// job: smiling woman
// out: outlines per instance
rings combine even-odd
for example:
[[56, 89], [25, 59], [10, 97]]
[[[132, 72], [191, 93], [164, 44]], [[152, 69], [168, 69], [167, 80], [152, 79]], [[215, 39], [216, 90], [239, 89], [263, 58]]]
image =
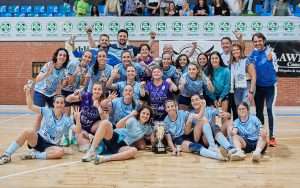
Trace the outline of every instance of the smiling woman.
[[51, 61], [45, 64], [36, 78], [36, 83], [34, 89], [34, 94], [33, 101], [34, 99], [34, 104], [43, 108], [47, 102], [48, 106], [53, 106], [53, 97], [55, 94], [59, 94], [61, 93], [61, 89], [63, 85], [63, 81], [65, 78], [65, 70], [69, 61], [69, 55], [68, 51], [64, 48], [58, 48], [54, 53]]
[[35, 149], [31, 151], [22, 156], [22, 159], [58, 159], [63, 157], [64, 153], [64, 149], [58, 146], [59, 142], [62, 137], [64, 132], [70, 128], [73, 123], [70, 117], [66, 116], [64, 113], [64, 105], [65, 107], [64, 98], [61, 94], [54, 97], [53, 109], [46, 107], [39, 107], [33, 104], [32, 99], [30, 93], [31, 88], [29, 85], [25, 85], [24, 88], [26, 95], [26, 102], [29, 109], [34, 112], [41, 115], [43, 120], [39, 127], [38, 131], [30, 130], [26, 130], [14, 141], [11, 144], [0, 158], [0, 165], [11, 162], [11, 156], [21, 147], [27, 142], [29, 148]]

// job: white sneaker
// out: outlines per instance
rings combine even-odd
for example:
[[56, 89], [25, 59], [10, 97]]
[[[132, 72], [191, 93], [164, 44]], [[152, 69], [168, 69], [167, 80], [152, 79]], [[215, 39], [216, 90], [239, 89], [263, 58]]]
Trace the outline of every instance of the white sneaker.
[[259, 162], [261, 159], [261, 153], [260, 152], [254, 151], [252, 155], [252, 161], [255, 162]]
[[33, 151], [31, 150], [30, 150], [25, 153], [26, 154], [21, 155], [21, 160], [27, 160], [36, 159], [36, 158]]
[[87, 152], [81, 159], [82, 162], [89, 162], [95, 159], [96, 155], [95, 151], [92, 151], [91, 150], [87, 151]]
[[237, 152], [231, 154], [230, 159], [232, 161], [237, 161], [244, 160], [246, 157], [246, 155], [243, 150], [240, 150], [236, 151]]
[[1, 165], [11, 162], [11, 157], [5, 154], [4, 153], [1, 157], [0, 155], [0, 165]]
[[250, 11], [249, 9], [248, 14], [254, 14], [254, 13], [251, 9]]

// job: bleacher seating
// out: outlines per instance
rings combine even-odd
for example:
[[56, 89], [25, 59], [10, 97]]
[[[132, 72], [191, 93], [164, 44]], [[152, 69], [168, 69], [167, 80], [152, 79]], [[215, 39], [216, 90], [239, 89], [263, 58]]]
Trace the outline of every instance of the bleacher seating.
[[[0, 17], [39, 17], [37, 16], [44, 17], [51, 17], [56, 16], [60, 17], [65, 16], [74, 16], [76, 15], [72, 8], [69, 4], [63, 3], [65, 4], [58, 4], [36, 5], [0, 5]], [[265, 16], [270, 16], [273, 14], [270, 12], [265, 12], [265, 11], [262, 4], [257, 4], [256, 3], [254, 12], [255, 11], [256, 15]], [[300, 7], [298, 6], [294, 9], [294, 11], [292, 6], [290, 6], [294, 16], [300, 16]], [[98, 7], [99, 13], [100, 16], [104, 16], [105, 6], [106, 5], [100, 5], [99, 3]], [[145, 7], [144, 16], [149, 16], [149, 14], [146, 7]], [[208, 16], [212, 16], [213, 14], [211, 6], [209, 6], [210, 10], [210, 15]], [[191, 10], [193, 7], [191, 4], [190, 6]]]

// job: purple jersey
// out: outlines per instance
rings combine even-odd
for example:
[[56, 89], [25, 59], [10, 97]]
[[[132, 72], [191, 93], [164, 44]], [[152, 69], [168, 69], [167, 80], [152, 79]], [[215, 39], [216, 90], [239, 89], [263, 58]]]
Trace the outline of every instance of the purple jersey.
[[82, 128], [83, 129], [89, 133], [93, 134], [95, 134], [91, 132], [91, 129], [94, 123], [100, 120], [100, 115], [98, 110], [97, 107], [93, 106], [93, 103], [92, 94], [88, 92], [84, 92], [81, 97], [80, 112], [80, 120]]
[[149, 103], [152, 108], [154, 112], [154, 119], [162, 121], [166, 115], [166, 113], [164, 107], [165, 101], [170, 98], [171, 98], [171, 94], [172, 95], [169, 90], [169, 84], [165, 81], [159, 86], [155, 86], [152, 81], [146, 83], [146, 90], [149, 95]]

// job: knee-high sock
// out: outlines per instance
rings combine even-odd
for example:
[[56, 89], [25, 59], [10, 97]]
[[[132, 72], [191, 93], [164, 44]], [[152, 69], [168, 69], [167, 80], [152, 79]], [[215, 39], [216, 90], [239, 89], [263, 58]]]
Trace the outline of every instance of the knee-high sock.
[[218, 143], [227, 150], [232, 149], [233, 147], [226, 138], [223, 134], [224, 133], [220, 132], [216, 134], [215, 138]]
[[200, 153], [198, 153], [202, 156], [210, 158], [219, 160], [221, 159], [220, 155], [216, 152], [211, 150], [209, 150], [204, 147], [203, 146], [200, 150]]
[[215, 145], [215, 143], [211, 127], [209, 124], [204, 124], [203, 126], [203, 130], [204, 134], [206, 137], [210, 147], [214, 147]]
[[47, 153], [45, 152], [34, 151], [33, 153], [36, 159], [43, 159], [43, 160], [47, 159]]
[[9, 156], [11, 156], [14, 152], [15, 154], [16, 150], [20, 148], [20, 146], [17, 142], [16, 144], [16, 141], [13, 141], [10, 145], [5, 151], [4, 153]]
[[190, 151], [194, 153], [197, 153], [202, 156], [215, 159], [219, 160], [220, 159], [220, 155], [217, 152], [209, 150], [204, 147], [200, 144], [196, 143], [191, 143], [189, 146]]

